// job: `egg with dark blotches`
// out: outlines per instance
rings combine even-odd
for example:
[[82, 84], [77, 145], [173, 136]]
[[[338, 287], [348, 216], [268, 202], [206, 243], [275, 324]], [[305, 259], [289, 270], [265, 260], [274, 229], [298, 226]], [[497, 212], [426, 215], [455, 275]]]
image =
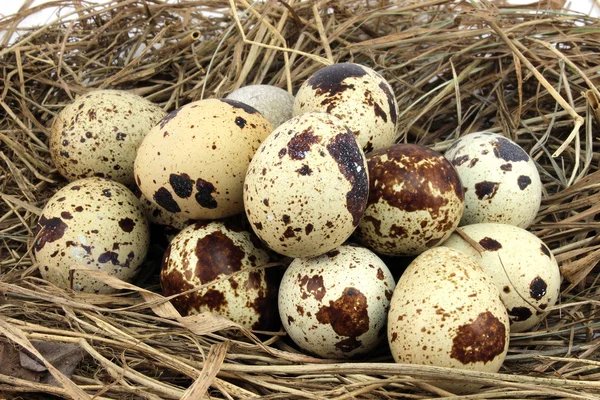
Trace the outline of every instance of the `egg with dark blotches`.
[[537, 215], [541, 203], [542, 185], [535, 163], [519, 145], [501, 135], [487, 132], [479, 132], [466, 135], [457, 140], [445, 153], [445, 157], [452, 163], [458, 172], [465, 189], [465, 208], [460, 225], [493, 222], [509, 224], [525, 228], [529, 227]]
[[390, 299], [395, 286], [394, 279], [383, 261], [367, 248], [350, 245], [343, 245], [321, 256], [313, 258], [297, 258], [290, 264], [283, 277], [279, 291], [278, 301], [280, 318], [287, 333], [296, 344], [307, 351], [325, 358], [348, 358], [366, 354], [374, 350], [385, 338], [386, 318]]
[[326, 112], [342, 120], [355, 135], [362, 149], [366, 152], [392, 145], [396, 139], [396, 128], [398, 116], [398, 105], [391, 86], [380, 74], [368, 67], [353, 63], [339, 63], [324, 67], [312, 75], [299, 89], [295, 97], [294, 108], [294, 115], [313, 111], [318, 112]]
[[[173, 298], [171, 302], [182, 315], [189, 315], [210, 312], [226, 317], [248, 329], [276, 331], [279, 326], [276, 304], [278, 282], [269, 268], [257, 268], [270, 262], [268, 254], [250, 232], [243, 230], [234, 224], [218, 222], [201, 222], [189, 226], [180, 232], [171, 242], [165, 253], [161, 270], [160, 279], [164, 296], [180, 295]], [[199, 290], [179, 295], [195, 288]]]
[[163, 109], [140, 96], [121, 90], [96, 90], [81, 96], [61, 110], [54, 120], [51, 129], [49, 144], [52, 160], [61, 174], [71, 181], [94, 176], [108, 178], [126, 184], [134, 183], [134, 162], [137, 149], [147, 133], [166, 113]]
[[171, 112], [150, 130], [139, 148], [135, 162], [136, 182], [144, 195], [166, 211], [191, 219], [220, 219], [243, 212], [242, 190], [245, 173], [252, 156], [272, 129], [268, 120], [252, 107], [234, 100], [224, 99], [209, 99], [193, 102]]
[[271, 123], [274, 129], [292, 117], [293, 106], [294, 100], [294, 96], [285, 90], [275, 86], [269, 85], [248, 85], [235, 90], [229, 94], [226, 98], [236, 100], [247, 104], [261, 112]]
[[464, 209], [464, 194], [462, 185], [456, 170], [442, 155], [426, 147], [412, 144], [400, 144], [368, 153], [367, 159], [369, 174], [369, 199], [367, 207], [356, 232], [357, 239], [365, 245], [380, 254], [395, 256], [416, 255], [430, 248], [438, 245], [448, 238], [458, 225]]
[[308, 113], [293, 118], [278, 127], [263, 143], [252, 160], [247, 172], [244, 187], [244, 203], [246, 214], [254, 232], [274, 251], [290, 257], [311, 257], [320, 255], [342, 244], [353, 232], [365, 210], [368, 194], [368, 178], [365, 157], [352, 132], [337, 118], [325, 113]]
[[130, 282], [136, 275], [148, 249], [149, 243], [149, 227], [138, 200], [131, 191], [121, 184], [104, 178], [87, 178], [69, 183], [50, 198], [43, 210], [38, 223], [39, 230], [34, 241], [33, 253], [42, 277], [58, 287], [93, 293], [112, 293], [114, 289], [80, 271], [70, 271], [71, 266], [78, 266], [94, 270], [101, 270], [122, 280]]
[[479, 244], [484, 249], [481, 254], [458, 234], [453, 234], [443, 245], [463, 252], [478, 262], [490, 276], [500, 292], [500, 296], [508, 311], [511, 332], [523, 332], [533, 327], [545, 317], [545, 310], [555, 304], [559, 298], [561, 280], [560, 271], [556, 260], [547, 246], [535, 235], [523, 229], [512, 225], [495, 223], [484, 223], [465, 226], [461, 228], [463, 233]]
[[[509, 320], [498, 290], [490, 278], [479, 265], [467, 255], [457, 250], [444, 247], [437, 247], [423, 252], [408, 267], [397, 284], [391, 300], [388, 318], [388, 339], [394, 360], [399, 363], [428, 365], [484, 372], [498, 372], [507, 354], [509, 342]], [[441, 379], [435, 382], [437, 386], [451, 390], [465, 391], [464, 383], [443, 382]]]

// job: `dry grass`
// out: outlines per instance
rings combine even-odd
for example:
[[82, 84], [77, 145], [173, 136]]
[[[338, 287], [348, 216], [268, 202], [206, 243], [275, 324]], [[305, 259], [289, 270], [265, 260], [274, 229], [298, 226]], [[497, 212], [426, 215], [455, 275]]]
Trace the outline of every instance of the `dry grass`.
[[[70, 381], [53, 371], [58, 387], [0, 375], [0, 391], [11, 397], [38, 398], [159, 399], [196, 398], [208, 395], [217, 398], [318, 399], [385, 398], [390, 399], [457, 398], [434, 385], [441, 378], [485, 384], [484, 388], [462, 399], [534, 398], [595, 399], [600, 397], [600, 315], [600, 287], [596, 265], [600, 257], [600, 180], [597, 131], [600, 125], [600, 20], [562, 12], [550, 1], [523, 8], [497, 8], [487, 2], [454, 2], [447, 0], [359, 1], [272, 1], [251, 6], [245, 1], [203, 0], [168, 5], [156, 0], [125, 0], [98, 6], [75, 2], [76, 11], [45, 26], [12, 33], [22, 19], [45, 8], [72, 5], [66, 0], [22, 10], [18, 15], [0, 19], [0, 32], [7, 32], [0, 53], [0, 270], [0, 334], [7, 340], [33, 352], [32, 339], [80, 344], [88, 355]], [[544, 185], [544, 203], [531, 230], [548, 244], [560, 263], [565, 280], [561, 300], [538, 327], [530, 332], [512, 335], [509, 355], [499, 375], [395, 364], [385, 347], [373, 359], [340, 363], [301, 355], [279, 334], [224, 337], [224, 330], [240, 330], [227, 321], [206, 315], [182, 319], [157, 293], [155, 270], [159, 251], [147, 260], [147, 273], [120, 295], [106, 296], [65, 292], [39, 279], [29, 254], [36, 220], [47, 199], [65, 183], [51, 163], [47, 143], [49, 121], [75, 96], [97, 88], [122, 88], [139, 93], [169, 110], [197, 99], [222, 96], [245, 84], [269, 83], [293, 90], [325, 63], [351, 61], [373, 66], [392, 83], [401, 107], [398, 140], [429, 145], [442, 152], [459, 135], [484, 129], [502, 133], [518, 141], [537, 161]], [[200, 40], [188, 39], [199, 30]]]

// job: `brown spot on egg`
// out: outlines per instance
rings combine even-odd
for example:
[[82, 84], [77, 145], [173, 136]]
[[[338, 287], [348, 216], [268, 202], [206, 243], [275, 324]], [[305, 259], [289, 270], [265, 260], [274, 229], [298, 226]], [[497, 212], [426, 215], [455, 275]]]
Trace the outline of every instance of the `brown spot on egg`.
[[548, 247], [543, 243], [541, 245], [541, 252], [546, 256], [549, 258], [551, 258], [551, 253]]
[[385, 122], [387, 122], [387, 115], [381, 107], [374, 99], [370, 90], [365, 90], [364, 95], [364, 104], [371, 106], [373, 108], [375, 116], [380, 118]]
[[500, 169], [503, 171], [507, 171], [506, 172], [512, 171], [512, 164], [508, 163], [500, 165]]
[[377, 276], [376, 274], [377, 279], [382, 280], [384, 280], [384, 274], [382, 269], [380, 268], [378, 268], [377, 271]]
[[395, 98], [388, 84], [383, 79], [379, 84], [379, 88], [383, 91], [386, 96], [387, 101], [390, 114], [390, 118], [393, 124], [396, 124], [397, 120], [396, 105], [395, 107], [396, 102]]
[[116, 140], [119, 141], [124, 141], [127, 135], [128, 134], [126, 134], [122, 132], [117, 132], [116, 136]]
[[525, 307], [515, 307], [507, 311], [509, 316], [513, 318], [510, 319], [511, 324], [513, 322], [525, 321], [532, 316], [532, 312], [529, 308]]
[[357, 226], [366, 209], [369, 190], [369, 182], [366, 169], [364, 165], [364, 160], [363, 155], [353, 133], [346, 127], [346, 133], [336, 135], [332, 142], [326, 146], [329, 153], [337, 163], [339, 170], [351, 186], [350, 190], [346, 193], [346, 207], [353, 218], [353, 226]]
[[468, 155], [464, 155], [462, 156], [456, 157], [452, 160], [452, 164], [455, 166], [459, 166], [469, 160], [469, 156]]
[[340, 341], [335, 344], [335, 347], [339, 350], [343, 352], [350, 352], [358, 348], [362, 345], [362, 342], [356, 339], [356, 337], [350, 337]]
[[311, 294], [317, 301], [321, 301], [326, 294], [326, 290], [324, 284], [322, 275], [313, 275], [311, 278], [306, 275], [301, 278], [300, 282], [300, 286], [302, 287], [306, 286], [306, 293], [303, 294], [302, 298], [307, 298]]
[[115, 266], [120, 264], [118, 258], [118, 254], [114, 252], [110, 251], [108, 251], [99, 255], [97, 259], [99, 263], [110, 263]]
[[299, 169], [295, 170], [298, 174], [303, 176], [312, 175], [313, 171], [311, 170], [307, 164], [303, 164], [303, 166]]
[[535, 278], [534, 278], [530, 284], [530, 296], [536, 300], [540, 300], [545, 294], [546, 296], [547, 289], [547, 285], [545, 281], [541, 278], [539, 276]]
[[344, 84], [343, 81], [348, 78], [358, 78], [366, 75], [367, 74], [366, 70], [357, 64], [349, 63], [338, 63], [322, 68], [311, 76], [307, 83], [315, 91], [316, 95], [332, 97], [337, 95], [354, 86], [355, 85]]
[[38, 223], [40, 229], [37, 238], [35, 246], [35, 251], [40, 251], [44, 247], [46, 243], [50, 243], [62, 238], [69, 226], [63, 222], [61, 218], [56, 217], [48, 219], [43, 214]]
[[62, 212], [61, 213], [61, 218], [68, 220], [73, 218], [72, 214], [70, 212], [64, 211]]
[[295, 233], [293, 228], [290, 226], [288, 226], [286, 230], [283, 234], [283, 237], [286, 238], [291, 238], [295, 237]]
[[512, 291], [510, 290], [509, 286], [504, 286], [503, 288], [503, 292], [508, 294], [509, 293]]
[[216, 190], [215, 186], [211, 183], [200, 178], [198, 178], [196, 182], [196, 188], [197, 192], [195, 198], [198, 204], [205, 208], [214, 209], [218, 206], [217, 202], [212, 195]]
[[372, 224], [376, 234], [379, 236], [382, 236], [381, 227], [381, 221], [377, 219], [370, 215], [366, 215], [363, 217], [363, 221], [368, 222]]
[[112, 193], [111, 193], [110, 189], [103, 189], [102, 191], [102, 195], [109, 198], [112, 197]]
[[[300, 133], [292, 137], [288, 143], [287, 148], [287, 152], [292, 160], [302, 160], [305, 158], [305, 154], [310, 151], [311, 146], [315, 144], [320, 142], [321, 137], [314, 134], [313, 128], [309, 126]], [[282, 158], [281, 152], [282, 154], [283, 149], [282, 149], [279, 154]]]
[[400, 238], [407, 237], [408, 233], [404, 227], [394, 224], [390, 227], [389, 236], [391, 238]]
[[263, 198], [263, 201], [264, 205], [268, 207], [269, 205], [269, 200], [265, 198], [264, 200]]
[[259, 296], [254, 300], [251, 306], [258, 316], [258, 320], [252, 325], [252, 329], [254, 330], [275, 331], [279, 329], [280, 323], [277, 306], [277, 298], [278, 288], [275, 277], [271, 274], [270, 269], [265, 270], [267, 286], [267, 292], [265, 296], [263, 291], [261, 291]]
[[326, 255], [330, 258], [332, 258], [340, 254], [340, 251], [338, 250], [332, 250], [326, 253]]
[[520, 189], [521, 190], [525, 190], [532, 182], [530, 177], [528, 176], [522, 175], [518, 177], [518, 181], [517, 182]]
[[335, 333], [342, 336], [357, 337], [363, 334], [369, 330], [369, 320], [367, 300], [366, 296], [357, 289], [353, 287], [348, 287], [343, 290], [342, 296], [334, 301], [329, 301], [329, 306], [324, 306], [320, 308], [316, 315], [318, 322], [322, 324], [330, 324]]
[[500, 158], [508, 162], [527, 161], [529, 160], [529, 157], [525, 151], [521, 147], [509, 140], [503, 137], [497, 137], [494, 143], [492, 143], [494, 154], [497, 158]]
[[193, 187], [194, 183], [188, 174], [184, 173], [180, 174], [175, 174], [171, 173], [169, 177], [169, 182], [175, 193], [178, 197], [182, 198], [186, 198], [190, 197], [193, 191]]
[[223, 307], [225, 307], [228, 303], [223, 293], [214, 289], [209, 289], [200, 297], [196, 296], [197, 300], [192, 303], [198, 305], [203, 305], [207, 307], [213, 311], [219, 311]]
[[262, 230], [263, 228], [262, 223], [258, 222], [253, 224], [257, 230]]
[[[441, 208], [448, 203], [448, 199], [440, 195], [453, 191], [461, 201], [464, 197], [463, 188], [457, 173], [450, 163], [438, 153], [423, 146], [408, 144], [401, 144], [378, 150], [369, 155], [368, 162], [370, 180], [369, 195], [369, 204], [374, 204], [382, 200], [392, 207], [409, 212], [428, 210], [433, 218], [437, 218], [441, 212]], [[402, 190], [396, 190], [400, 186]]]
[[399, 335], [395, 332], [393, 332], [392, 335], [391, 342], [395, 342], [397, 340], [398, 336]]
[[469, 168], [473, 168], [479, 160], [478, 158], [473, 158], [469, 163]]
[[233, 242], [231, 238], [218, 231], [216, 231], [199, 239], [196, 244], [195, 251], [198, 260], [195, 269], [195, 274], [203, 284], [213, 281], [221, 275], [229, 275], [241, 269], [245, 254], [243, 250]]
[[238, 116], [238, 117], [235, 118], [235, 123], [239, 128], [243, 129], [246, 125], [247, 121], [243, 118]]
[[128, 233], [133, 231], [134, 228], [136, 224], [135, 223], [131, 218], [127, 217], [119, 220], [118, 224], [123, 231]]
[[289, 224], [291, 220], [289, 215], [284, 214], [282, 217], [282, 221], [287, 225]]
[[385, 290], [385, 296], [388, 301], [390, 301], [393, 295], [393, 292], [390, 290]]
[[279, 158], [283, 158], [287, 153], [287, 149], [285, 148], [283, 148], [279, 151], [278, 156], [279, 154]]
[[181, 210], [178, 204], [174, 199], [170, 191], [164, 187], [162, 187], [157, 190], [153, 196], [154, 201], [160, 206], [168, 211], [175, 213], [181, 211]]
[[83, 211], [83, 207], [81, 206], [77, 206], [75, 209], [76, 212], [81, 212]]
[[219, 100], [224, 102], [234, 107], [234, 108], [238, 108], [243, 110], [249, 114], [257, 114], [260, 112], [259, 111], [252, 107], [242, 102], [236, 100], [230, 99], [219, 99]]
[[297, 305], [296, 308], [296, 310], [300, 316], [304, 316], [304, 309], [301, 305]]
[[310, 223], [305, 226], [305, 234], [308, 235], [312, 232], [314, 228], [313, 224], [310, 224]]
[[287, 319], [288, 325], [291, 325], [294, 321], [295, 323], [295, 319], [291, 316], [288, 315]]
[[475, 191], [477, 196], [479, 200], [492, 199], [495, 195], [499, 187], [500, 183], [496, 182], [483, 181], [475, 184]]
[[450, 356], [463, 364], [467, 364], [479, 362], [487, 363], [493, 361], [496, 357], [504, 352], [506, 341], [506, 328], [504, 324], [488, 311], [480, 313], [475, 321], [458, 327], [456, 335], [453, 339], [453, 344]]
[[479, 244], [485, 249], [489, 251], [497, 251], [501, 249], [502, 247], [501, 243], [500, 243], [494, 239], [487, 237], [485, 237], [479, 241]]

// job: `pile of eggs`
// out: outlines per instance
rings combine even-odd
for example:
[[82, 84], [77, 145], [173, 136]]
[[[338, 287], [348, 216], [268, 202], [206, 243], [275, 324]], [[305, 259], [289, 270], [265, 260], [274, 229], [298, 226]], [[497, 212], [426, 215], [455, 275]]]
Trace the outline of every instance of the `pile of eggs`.
[[[507, 352], [510, 332], [521, 332], [537, 325], [559, 297], [560, 276], [556, 260], [543, 242], [525, 229], [532, 223], [541, 202], [541, 181], [533, 160], [514, 142], [498, 134], [483, 132], [464, 135], [443, 155], [426, 147], [412, 144], [395, 144], [399, 109], [391, 86], [374, 70], [357, 64], [343, 63], [322, 68], [304, 82], [295, 96], [267, 84], [242, 87], [225, 98], [195, 101], [168, 113], [142, 98], [120, 90], [93, 91], [64, 108], [54, 121], [50, 139], [50, 152], [59, 172], [71, 182], [51, 197], [41, 215], [33, 252], [41, 274], [48, 282], [66, 289], [100, 293], [112, 292], [110, 287], [87, 276], [84, 269], [100, 270], [130, 282], [139, 271], [150, 244], [149, 224], [168, 225], [175, 233], [163, 257], [160, 278], [163, 291], [183, 316], [212, 311], [254, 331], [277, 331], [281, 325], [300, 349], [317, 356], [336, 359], [363, 356], [379, 348], [386, 337], [395, 361], [498, 372]], [[397, 283], [381, 257], [416, 256]], [[287, 268], [270, 267], [273, 260]]]

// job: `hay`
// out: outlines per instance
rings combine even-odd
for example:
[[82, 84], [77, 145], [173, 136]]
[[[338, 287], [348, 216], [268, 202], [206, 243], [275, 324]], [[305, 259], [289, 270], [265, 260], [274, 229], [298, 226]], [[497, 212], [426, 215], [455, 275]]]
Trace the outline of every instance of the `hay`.
[[[59, 383], [55, 386], [0, 374], [0, 391], [11, 397], [38, 398], [157, 399], [195, 398], [208, 395], [217, 398], [317, 399], [453, 397], [431, 383], [441, 378], [485, 384], [484, 388], [464, 399], [527, 398], [566, 398], [591, 399], [600, 397], [599, 318], [600, 290], [596, 265], [600, 257], [600, 180], [597, 130], [600, 125], [600, 27], [599, 20], [562, 11], [550, 1], [519, 8], [443, 0], [404, 0], [393, 6], [384, 1], [260, 2], [209, 0], [165, 4], [157, 0], [123, 0], [101, 6], [63, 0], [41, 5], [0, 20], [0, 32], [6, 32], [0, 52], [2, 91], [0, 99], [0, 293], [0, 335], [7, 341], [36, 354], [32, 341], [80, 344], [87, 356], [69, 381], [58, 371], [50, 371]], [[94, 295], [66, 292], [39, 279], [30, 256], [36, 219], [48, 198], [65, 183], [51, 163], [47, 143], [49, 121], [75, 96], [97, 88], [131, 89], [169, 110], [197, 99], [222, 96], [243, 85], [264, 82], [293, 90], [323, 64], [348, 60], [373, 66], [392, 83], [401, 108], [398, 140], [429, 145], [442, 152], [461, 134], [484, 129], [505, 134], [523, 146], [537, 162], [544, 185], [544, 202], [531, 231], [544, 240], [558, 258], [565, 280], [560, 301], [534, 331], [512, 335], [509, 355], [499, 374], [479, 373], [394, 363], [385, 347], [365, 363], [317, 359], [301, 354], [278, 333], [257, 337], [218, 317], [181, 318], [158, 294], [155, 273], [159, 252], [148, 257], [146, 273], [119, 295]], [[21, 20], [46, 8], [73, 5], [76, 10], [41, 27], [16, 31]], [[231, 329], [243, 335], [230, 336]]]

